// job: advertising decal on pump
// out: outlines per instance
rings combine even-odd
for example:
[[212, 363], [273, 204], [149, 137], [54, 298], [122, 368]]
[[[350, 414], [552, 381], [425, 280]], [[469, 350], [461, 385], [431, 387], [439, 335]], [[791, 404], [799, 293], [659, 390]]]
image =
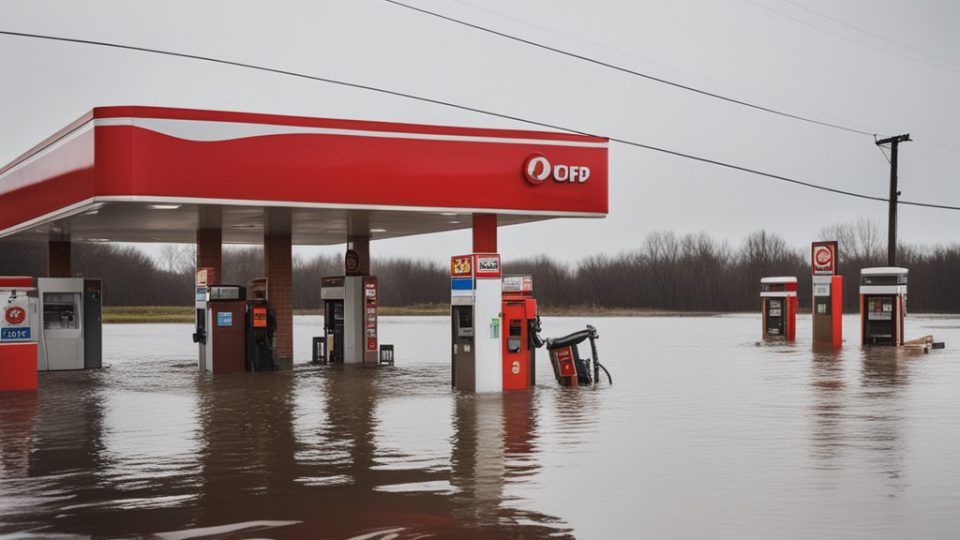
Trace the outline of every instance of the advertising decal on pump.
[[5, 321], [11, 325], [19, 325], [26, 319], [26, 310], [19, 306], [14, 305], [6, 308], [5, 313]]
[[451, 258], [450, 274], [451, 276], [451, 294], [454, 296], [468, 296], [472, 295], [474, 290], [473, 267], [473, 255], [465, 255], [463, 256], [456, 256]]
[[478, 279], [483, 278], [501, 278], [500, 263], [500, 256], [497, 254], [485, 254], [481, 255], [474, 255], [475, 259], [475, 274]]
[[470, 276], [472, 273], [472, 256], [468, 255], [464, 256], [451, 257], [451, 277], [461, 277]]

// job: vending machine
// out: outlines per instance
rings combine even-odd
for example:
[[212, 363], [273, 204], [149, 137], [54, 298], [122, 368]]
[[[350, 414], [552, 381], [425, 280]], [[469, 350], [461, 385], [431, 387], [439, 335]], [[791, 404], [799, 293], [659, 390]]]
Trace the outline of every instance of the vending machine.
[[503, 347], [502, 354], [503, 389], [508, 390], [529, 388], [535, 385], [535, 367], [536, 349], [540, 344], [538, 342], [539, 320], [536, 301], [533, 297], [533, 276], [504, 276], [502, 280]]
[[811, 254], [812, 284], [812, 315], [813, 341], [814, 345], [828, 345], [838, 349], [842, 346], [843, 288], [843, 276], [839, 275], [838, 268], [838, 243], [835, 241], [813, 242]]
[[12, 277], [0, 277], [0, 339], [0, 391], [37, 390], [38, 337], [38, 296], [32, 277], [14, 276]]
[[504, 388], [503, 342], [501, 336], [502, 308], [502, 287], [499, 255], [491, 253], [456, 256], [451, 259], [451, 332], [452, 356], [451, 360], [452, 384], [456, 389], [477, 392], [500, 391]]
[[70, 370], [97, 368], [102, 367], [102, 300], [100, 280], [79, 278], [38, 278], [38, 289], [40, 308], [40, 334], [38, 342], [38, 370], [43, 371]]
[[321, 278], [321, 297], [324, 313], [324, 331], [326, 362], [336, 362], [379, 365], [378, 349], [379, 340], [378, 331], [378, 279], [374, 276], [332, 276]]
[[896, 267], [879, 267], [861, 269], [860, 293], [861, 341], [862, 345], [877, 345], [898, 346], [904, 344], [904, 320], [907, 310], [907, 297], [908, 269]]
[[762, 336], [766, 340], [784, 340], [792, 343], [795, 339], [797, 300], [797, 277], [767, 277], [761, 279]]

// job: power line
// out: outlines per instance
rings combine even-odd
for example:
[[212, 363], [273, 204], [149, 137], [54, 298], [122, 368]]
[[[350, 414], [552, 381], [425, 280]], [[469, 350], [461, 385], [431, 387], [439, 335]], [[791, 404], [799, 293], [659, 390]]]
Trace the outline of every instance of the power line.
[[891, 39], [885, 36], [867, 30], [839, 19], [800, 4], [792, 0], [783, 0], [786, 2], [798, 8], [841, 25], [852, 29], [872, 37], [892, 44], [899, 47], [922, 55], [955, 67], [960, 67], [954, 62], [948, 59], [928, 53], [924, 51]]
[[925, 64], [929, 66], [959, 74], [960, 70], [931, 62], [918, 58], [901, 54], [895, 51], [880, 47], [828, 30], [814, 24], [792, 16], [752, 0], [743, 0], [746, 2], [792, 21], [842, 40], [848, 41], [862, 46], [868, 48], [883, 52], [904, 59]]
[[779, 110], [719, 94], [662, 78], [565, 50], [525, 38], [499, 31], [395, 0], [382, 0], [388, 3], [491, 34], [587, 62], [649, 80], [655, 82], [753, 109], [809, 123], [844, 131], [873, 137], [877, 134], [869, 132]]
[[[377, 93], [419, 101], [547, 128], [586, 136], [599, 137], [603, 136], [581, 130], [441, 100], [364, 84], [345, 81], [241, 62], [193, 54], [102, 41], [20, 32], [0, 30], [0, 35], [47, 40], [69, 43], [98, 46], [190, 59], [289, 76], [369, 91]], [[638, 142], [622, 138], [608, 137], [610, 141], [718, 166], [809, 188], [857, 198], [882, 202], [889, 202], [886, 198], [873, 196], [807, 182], [742, 166]], [[900, 200], [899, 204], [951, 210], [960, 210], [960, 206], [953, 206]]]
[[668, 69], [715, 83], [740, 91], [743, 90], [726, 82], [695, 72], [684, 69], [627, 51], [623, 49], [617, 48], [570, 33], [490, 9], [461, 0], [447, 0], [466, 7], [472, 10], [486, 13], [524, 25], [567, 38], [593, 47], [636, 59]]

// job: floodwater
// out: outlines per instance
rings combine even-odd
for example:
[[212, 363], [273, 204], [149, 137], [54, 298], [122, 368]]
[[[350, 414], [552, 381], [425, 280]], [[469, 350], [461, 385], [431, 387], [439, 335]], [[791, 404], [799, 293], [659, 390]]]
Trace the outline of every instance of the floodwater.
[[380, 324], [384, 343], [395, 343], [398, 363], [394, 368], [352, 369], [308, 365], [310, 338], [320, 327], [319, 317], [297, 317], [296, 368], [291, 372], [205, 376], [196, 372], [190, 325], [113, 325], [105, 327], [105, 370], [41, 374], [38, 394], [0, 395], [0, 536], [19, 538], [380, 538], [958, 538], [960, 523], [960, 318], [910, 316], [907, 335], [935, 334], [948, 348], [927, 354], [888, 349], [863, 350], [856, 342], [857, 317], [845, 318], [846, 345], [841, 353], [810, 351], [810, 317], [798, 317], [798, 345], [761, 345], [759, 315], [681, 318], [544, 318], [544, 336], [559, 336], [591, 322], [600, 330], [599, 354], [614, 376], [614, 385], [575, 389], [557, 388], [544, 353], [539, 356], [536, 389], [496, 395], [460, 395], [450, 389], [447, 318], [385, 317]]

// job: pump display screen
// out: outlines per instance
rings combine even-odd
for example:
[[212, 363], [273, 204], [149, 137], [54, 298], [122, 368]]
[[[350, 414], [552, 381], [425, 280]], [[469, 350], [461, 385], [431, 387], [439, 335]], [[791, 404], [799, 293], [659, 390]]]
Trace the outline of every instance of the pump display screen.
[[893, 297], [879, 298], [869, 298], [867, 311], [868, 313], [868, 320], [892, 320], [893, 304]]
[[782, 316], [782, 303], [778, 300], [771, 300], [769, 303], [769, 308], [768, 315], [771, 317], [778, 317]]
[[43, 298], [43, 324], [45, 329], [75, 329], [79, 328], [79, 307], [80, 293], [44, 293]]
[[457, 311], [458, 316], [457, 333], [458, 337], [473, 337], [474, 333], [473, 334], [472, 310], [464, 308]]

